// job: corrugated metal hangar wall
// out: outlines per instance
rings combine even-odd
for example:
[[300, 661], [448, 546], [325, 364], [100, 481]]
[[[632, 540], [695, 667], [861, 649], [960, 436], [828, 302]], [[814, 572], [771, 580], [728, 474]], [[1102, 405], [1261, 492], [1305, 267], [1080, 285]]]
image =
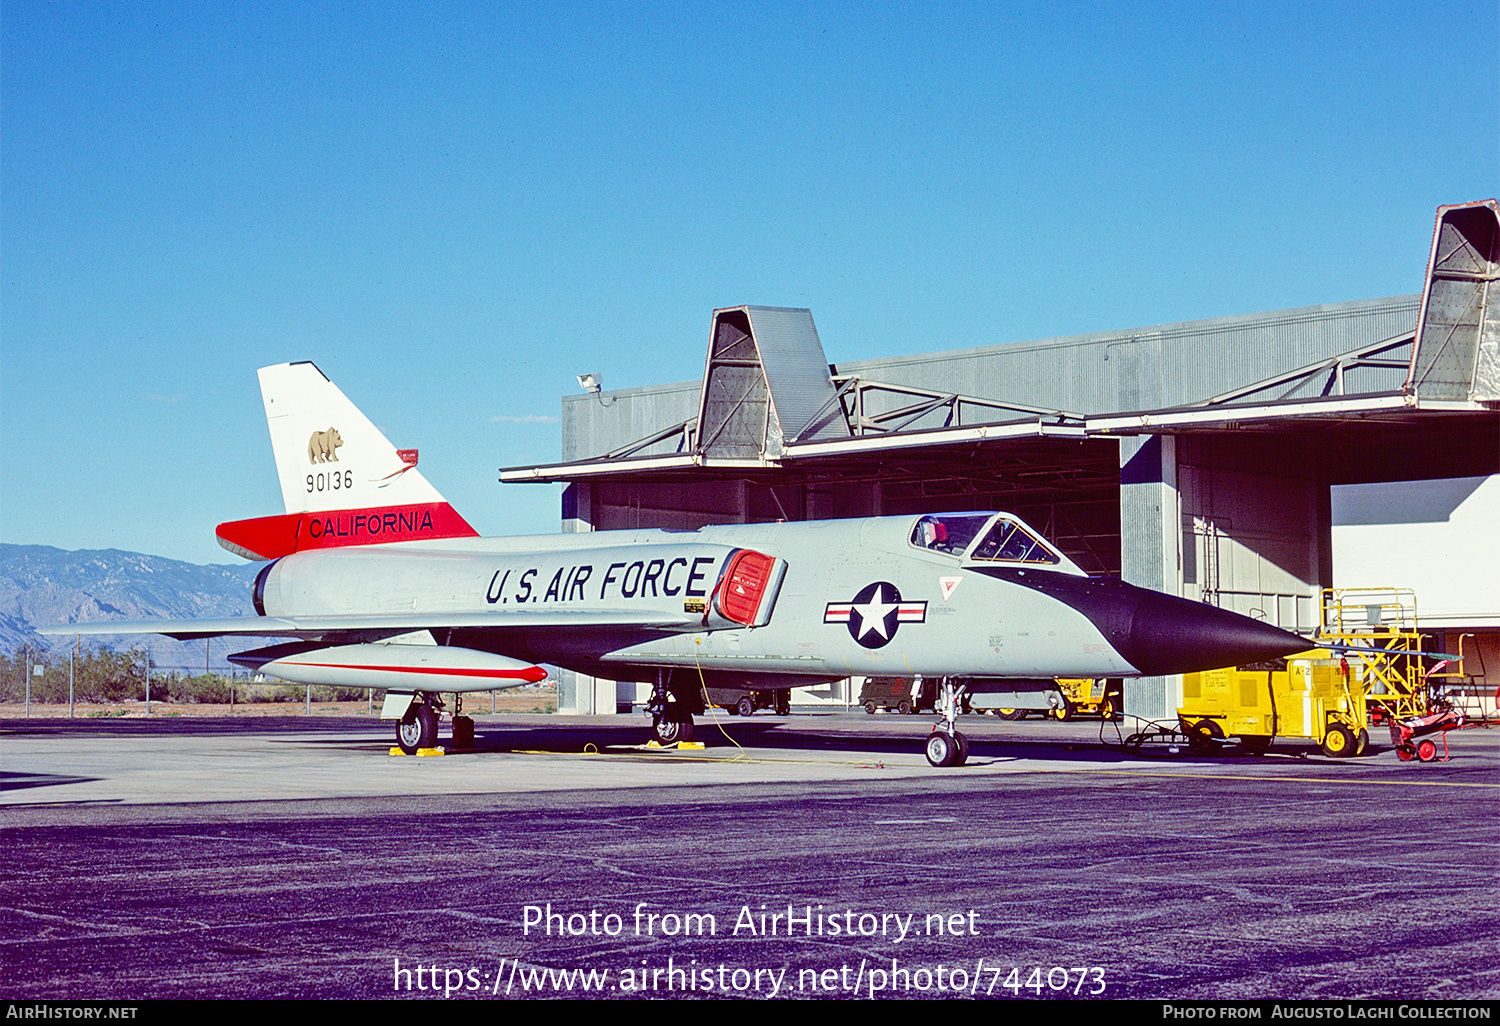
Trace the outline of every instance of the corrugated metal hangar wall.
[[[565, 531], [1000, 509], [1016, 513], [1047, 535], [1085, 570], [1219, 605], [1306, 633], [1319, 625], [1322, 589], [1334, 585], [1330, 489], [1338, 485], [1500, 475], [1500, 327], [1487, 293], [1500, 262], [1495, 202], [1440, 208], [1423, 294], [829, 366], [810, 311], [746, 306], [714, 312], [703, 377], [696, 381], [563, 398], [563, 464], [505, 469], [502, 481], [565, 481]], [[1176, 680], [1149, 679], [1127, 684], [1126, 711], [1151, 718], [1175, 714]], [[615, 697], [612, 685], [584, 686], [571, 706], [604, 712]]]

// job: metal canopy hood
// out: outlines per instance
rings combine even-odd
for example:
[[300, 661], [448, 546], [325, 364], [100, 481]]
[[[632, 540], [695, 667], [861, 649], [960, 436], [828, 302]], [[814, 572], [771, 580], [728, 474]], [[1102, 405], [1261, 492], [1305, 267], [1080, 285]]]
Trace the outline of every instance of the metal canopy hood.
[[1500, 204], [1493, 200], [1439, 207], [1409, 374], [1404, 391], [1426, 397], [1491, 402], [1500, 400], [1500, 319], [1495, 284], [1500, 277]]
[[778, 460], [789, 442], [848, 438], [848, 426], [833, 400], [836, 392], [810, 310], [751, 306], [714, 310], [700, 402], [694, 452], [709, 458]]

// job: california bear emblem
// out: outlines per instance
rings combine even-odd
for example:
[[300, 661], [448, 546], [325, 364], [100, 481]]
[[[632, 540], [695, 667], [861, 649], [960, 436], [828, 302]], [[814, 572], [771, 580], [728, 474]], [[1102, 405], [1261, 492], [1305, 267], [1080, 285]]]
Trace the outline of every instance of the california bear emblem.
[[308, 455], [310, 463], [320, 463], [334, 461], [339, 461], [335, 450], [344, 444], [338, 431], [331, 426], [327, 431], [314, 431], [310, 437], [308, 448]]

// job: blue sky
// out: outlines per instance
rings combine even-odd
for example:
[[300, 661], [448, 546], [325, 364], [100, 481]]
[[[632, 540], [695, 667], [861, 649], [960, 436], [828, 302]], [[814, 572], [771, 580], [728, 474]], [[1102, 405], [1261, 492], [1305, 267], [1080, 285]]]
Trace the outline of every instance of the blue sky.
[[424, 474], [486, 535], [556, 530], [557, 487], [498, 485], [497, 467], [559, 458], [559, 399], [588, 370], [617, 388], [697, 377], [712, 308], [745, 303], [811, 307], [830, 360], [859, 359], [1419, 292], [1436, 206], [1500, 193], [1500, 13], [1494, 3], [501, 4], [8, 3], [0, 31], [0, 540], [75, 548], [117, 547], [203, 562], [233, 562], [212, 539], [218, 521], [282, 512], [254, 371], [265, 364], [311, 358], [400, 446], [421, 448]]

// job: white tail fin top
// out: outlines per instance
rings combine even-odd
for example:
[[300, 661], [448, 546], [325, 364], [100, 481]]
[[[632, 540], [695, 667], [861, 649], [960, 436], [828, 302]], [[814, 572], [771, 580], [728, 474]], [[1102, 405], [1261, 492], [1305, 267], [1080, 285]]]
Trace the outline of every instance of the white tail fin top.
[[304, 361], [262, 368], [258, 372], [279, 479], [287, 513], [298, 513], [444, 502], [443, 498], [348, 398], [313, 363]]
[[220, 523], [215, 532], [223, 548], [250, 559], [269, 560], [305, 550], [476, 536], [476, 532], [416, 470], [416, 450], [397, 450], [313, 363], [303, 362], [264, 367], [258, 372], [286, 514]]

